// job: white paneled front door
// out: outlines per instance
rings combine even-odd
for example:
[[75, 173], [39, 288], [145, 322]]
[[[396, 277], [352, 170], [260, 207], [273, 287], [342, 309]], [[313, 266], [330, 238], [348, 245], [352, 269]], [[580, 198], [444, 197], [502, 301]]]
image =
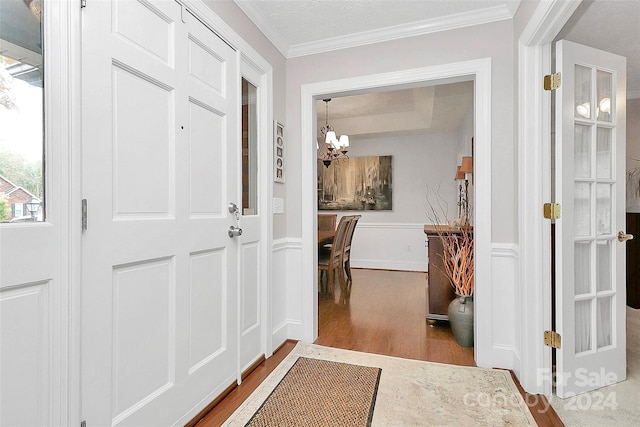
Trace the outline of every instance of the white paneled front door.
[[626, 378], [626, 347], [625, 324], [626, 287], [625, 274], [625, 244], [617, 236], [625, 230], [625, 194], [626, 58], [566, 41], [560, 41], [556, 46], [557, 69], [561, 72], [562, 82], [556, 97], [556, 198], [562, 205], [562, 216], [556, 223], [556, 314], [557, 328], [562, 337], [561, 347], [557, 353], [557, 393], [559, 397], [567, 397], [621, 381]]
[[83, 193], [88, 205], [88, 225], [83, 237], [82, 354], [82, 414], [88, 425], [163, 425], [186, 422], [236, 379], [238, 368], [237, 294], [239, 241], [226, 234], [238, 221], [228, 208], [229, 201], [239, 204], [239, 81], [237, 53], [174, 1], [122, 1], [90, 2], [83, 15]]

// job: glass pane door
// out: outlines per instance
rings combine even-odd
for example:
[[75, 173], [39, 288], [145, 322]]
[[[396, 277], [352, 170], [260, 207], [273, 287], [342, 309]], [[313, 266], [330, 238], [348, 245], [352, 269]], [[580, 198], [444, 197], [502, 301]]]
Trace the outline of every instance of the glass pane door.
[[43, 148], [44, 144], [43, 133], [43, 52], [41, 12], [40, 2], [0, 1], [0, 223], [43, 221], [44, 215]]
[[575, 94], [574, 117], [574, 265], [575, 355], [593, 353], [614, 344], [612, 334], [612, 302], [615, 297], [615, 290], [612, 286], [612, 267], [615, 263], [614, 229], [616, 184], [612, 173], [614, 166], [613, 119], [615, 115], [615, 104], [612, 100], [614, 78], [610, 72], [583, 65], [576, 65], [574, 85]]
[[242, 82], [242, 190], [242, 211], [243, 215], [254, 215], [258, 214], [257, 209], [258, 199], [257, 195], [258, 179], [258, 157], [257, 134], [257, 88], [243, 77]]

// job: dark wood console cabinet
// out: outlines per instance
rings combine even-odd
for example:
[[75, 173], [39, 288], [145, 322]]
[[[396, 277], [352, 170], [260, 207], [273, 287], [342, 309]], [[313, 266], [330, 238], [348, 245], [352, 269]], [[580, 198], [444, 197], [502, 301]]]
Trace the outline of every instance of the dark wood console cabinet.
[[[428, 278], [427, 301], [427, 310], [426, 319], [432, 322], [439, 320], [448, 320], [447, 312], [449, 304], [455, 297], [455, 293], [453, 288], [446, 276], [442, 273], [443, 267], [443, 262], [441, 256], [443, 252], [442, 242], [433, 226], [425, 225], [423, 230], [427, 236], [428, 252]], [[455, 233], [454, 229], [450, 232]]]

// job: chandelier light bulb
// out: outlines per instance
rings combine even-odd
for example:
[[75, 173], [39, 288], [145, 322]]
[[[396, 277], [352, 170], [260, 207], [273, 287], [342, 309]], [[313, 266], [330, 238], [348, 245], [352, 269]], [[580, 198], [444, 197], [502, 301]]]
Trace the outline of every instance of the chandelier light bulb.
[[576, 110], [579, 115], [583, 117], [588, 118], [590, 117], [590, 102], [587, 101], [587, 102], [580, 104], [576, 106]]

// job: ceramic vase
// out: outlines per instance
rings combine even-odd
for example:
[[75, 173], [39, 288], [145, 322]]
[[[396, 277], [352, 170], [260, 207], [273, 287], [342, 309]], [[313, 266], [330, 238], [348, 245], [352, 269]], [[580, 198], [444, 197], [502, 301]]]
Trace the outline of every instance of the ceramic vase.
[[474, 343], [474, 325], [473, 302], [473, 296], [461, 296], [457, 295], [455, 299], [449, 304], [448, 311], [448, 317], [455, 340], [460, 346], [467, 347], [473, 347]]

